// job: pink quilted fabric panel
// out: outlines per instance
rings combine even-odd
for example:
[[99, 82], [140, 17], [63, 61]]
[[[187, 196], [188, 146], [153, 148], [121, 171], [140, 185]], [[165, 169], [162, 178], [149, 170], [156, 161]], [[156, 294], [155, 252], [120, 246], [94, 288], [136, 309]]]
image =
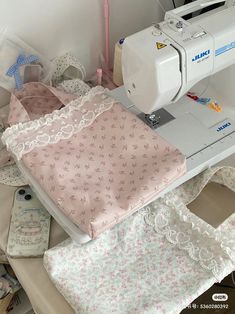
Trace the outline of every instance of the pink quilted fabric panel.
[[61, 140], [56, 144], [49, 144], [45, 147], [37, 147], [23, 156], [23, 161], [44, 190], [61, 210], [82, 230], [94, 238], [106, 229], [110, 228], [140, 208], [176, 179], [185, 173], [185, 157], [174, 147], [167, 142], [126, 109], [120, 103], [114, 103], [112, 108], [98, 116], [92, 124], [69, 138]]

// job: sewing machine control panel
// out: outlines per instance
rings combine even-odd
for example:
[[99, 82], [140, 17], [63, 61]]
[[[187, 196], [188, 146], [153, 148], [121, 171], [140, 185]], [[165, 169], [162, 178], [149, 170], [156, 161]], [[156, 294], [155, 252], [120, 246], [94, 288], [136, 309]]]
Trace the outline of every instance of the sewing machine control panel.
[[201, 27], [197, 25], [186, 23], [188, 22], [181, 19], [169, 19], [159, 24], [159, 28], [168, 36], [174, 41], [184, 44], [192, 40], [194, 45], [195, 44], [195, 40], [201, 39], [205, 36], [209, 36], [207, 32]]

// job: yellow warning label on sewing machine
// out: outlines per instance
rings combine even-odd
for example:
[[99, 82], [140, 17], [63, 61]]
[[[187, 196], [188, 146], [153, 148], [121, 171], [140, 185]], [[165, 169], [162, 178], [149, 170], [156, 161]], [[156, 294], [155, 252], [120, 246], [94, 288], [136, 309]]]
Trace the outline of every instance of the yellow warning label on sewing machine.
[[167, 45], [163, 43], [157, 42], [156, 45], [157, 49], [160, 49], [158, 50], [165, 48]]

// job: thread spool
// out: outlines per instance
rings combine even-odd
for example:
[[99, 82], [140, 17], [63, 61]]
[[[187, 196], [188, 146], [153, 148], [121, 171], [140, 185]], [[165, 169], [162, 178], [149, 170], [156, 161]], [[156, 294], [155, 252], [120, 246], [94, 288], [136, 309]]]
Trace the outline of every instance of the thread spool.
[[118, 86], [124, 85], [123, 84], [122, 67], [122, 47], [124, 40], [125, 39], [121, 39], [120, 41], [116, 43], [115, 48], [114, 62], [113, 75], [113, 82]]

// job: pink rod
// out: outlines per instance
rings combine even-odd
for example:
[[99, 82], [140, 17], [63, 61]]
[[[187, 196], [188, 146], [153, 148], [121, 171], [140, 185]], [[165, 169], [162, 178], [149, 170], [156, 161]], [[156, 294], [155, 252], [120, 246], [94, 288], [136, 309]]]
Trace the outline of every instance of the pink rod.
[[107, 68], [107, 70], [109, 70], [110, 64], [110, 50], [109, 52], [110, 44], [110, 15], [109, 4], [109, 0], [104, 0], [104, 9], [105, 27], [105, 64]]

